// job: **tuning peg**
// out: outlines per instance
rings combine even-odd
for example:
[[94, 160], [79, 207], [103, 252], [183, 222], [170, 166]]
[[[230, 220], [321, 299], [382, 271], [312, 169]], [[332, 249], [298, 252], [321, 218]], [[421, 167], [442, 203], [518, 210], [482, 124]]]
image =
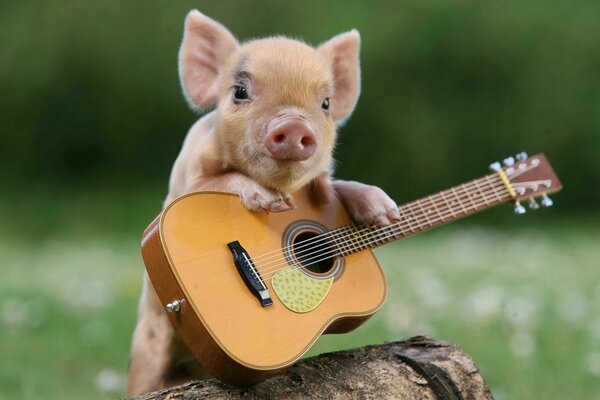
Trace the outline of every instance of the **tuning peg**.
[[526, 213], [526, 209], [521, 205], [519, 201], [515, 201], [515, 205], [514, 210], [515, 214], [520, 215]]
[[540, 207], [540, 206], [536, 201], [534, 198], [535, 197], [530, 197], [529, 200], [529, 204], [528, 204], [530, 209], [535, 210], [539, 209]]
[[544, 207], [549, 207], [553, 205], [553, 201], [544, 193], [542, 196], [541, 205]]
[[528, 158], [528, 156], [526, 152], [521, 152], [516, 155], [516, 159], [519, 161], [522, 161]]
[[498, 171], [501, 169], [501, 165], [500, 162], [495, 162], [489, 165], [490, 170], [497, 172]]
[[516, 160], [512, 157], [509, 157], [505, 159], [504, 158], [503, 162], [505, 166], [510, 166], [514, 165], [515, 161]]

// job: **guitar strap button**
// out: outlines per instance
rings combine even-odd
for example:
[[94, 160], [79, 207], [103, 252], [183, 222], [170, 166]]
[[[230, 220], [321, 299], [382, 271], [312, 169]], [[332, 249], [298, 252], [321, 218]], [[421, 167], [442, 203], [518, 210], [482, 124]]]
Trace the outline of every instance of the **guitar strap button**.
[[179, 312], [181, 308], [181, 305], [182, 301], [180, 300], [173, 300], [173, 301], [167, 304], [166, 305], [165, 307], [167, 312], [171, 313], [174, 312]]

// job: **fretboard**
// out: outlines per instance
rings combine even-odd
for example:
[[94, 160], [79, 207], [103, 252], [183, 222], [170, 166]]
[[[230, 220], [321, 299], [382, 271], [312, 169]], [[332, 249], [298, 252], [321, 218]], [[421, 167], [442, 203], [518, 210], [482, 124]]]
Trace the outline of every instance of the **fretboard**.
[[511, 196], [497, 173], [486, 176], [405, 204], [399, 207], [401, 218], [398, 222], [385, 227], [346, 225], [328, 232], [330, 243], [335, 249], [337, 254], [345, 256], [369, 248], [374, 248], [424, 231], [440, 225], [448, 223], [511, 200]]

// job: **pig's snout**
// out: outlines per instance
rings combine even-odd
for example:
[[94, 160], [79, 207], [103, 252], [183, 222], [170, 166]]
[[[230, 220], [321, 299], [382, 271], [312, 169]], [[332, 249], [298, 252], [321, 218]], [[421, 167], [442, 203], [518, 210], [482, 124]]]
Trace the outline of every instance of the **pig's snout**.
[[267, 134], [265, 138], [265, 146], [275, 159], [290, 159], [296, 161], [301, 161], [309, 159], [315, 153], [317, 146], [316, 136], [313, 130], [303, 118], [298, 116], [292, 116], [290, 117], [280, 117], [276, 118], [269, 123], [267, 127]]

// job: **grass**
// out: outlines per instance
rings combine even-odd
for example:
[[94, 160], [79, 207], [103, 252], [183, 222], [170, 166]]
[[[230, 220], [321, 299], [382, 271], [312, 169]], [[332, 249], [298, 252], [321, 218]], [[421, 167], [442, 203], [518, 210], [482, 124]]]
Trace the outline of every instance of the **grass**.
[[387, 274], [390, 292], [387, 304], [369, 323], [367, 327], [344, 337], [324, 337], [312, 351], [317, 353], [321, 351], [397, 339], [418, 334], [427, 334], [459, 344], [474, 358], [497, 399], [585, 399], [600, 398], [600, 261], [600, 231], [596, 226], [573, 223], [542, 230], [531, 228], [518, 231], [489, 229], [473, 226], [457, 228], [449, 227], [383, 248], [377, 252]]
[[[384, 247], [376, 251], [390, 283], [387, 305], [364, 326], [350, 334], [322, 337], [310, 354], [405, 338], [418, 334], [426, 334], [460, 344], [473, 358], [498, 399], [600, 399], [600, 226], [597, 216], [551, 225], [523, 222], [524, 229], [492, 228], [460, 223]], [[13, 235], [8, 224], [0, 228], [0, 355], [0, 399], [115, 399], [123, 396], [129, 347], [143, 271], [138, 249], [139, 235], [127, 229], [110, 230], [110, 218], [86, 215], [81, 211], [74, 222], [59, 218], [64, 224], [53, 231]], [[97, 221], [103, 221], [101, 229], [90, 229]]]

